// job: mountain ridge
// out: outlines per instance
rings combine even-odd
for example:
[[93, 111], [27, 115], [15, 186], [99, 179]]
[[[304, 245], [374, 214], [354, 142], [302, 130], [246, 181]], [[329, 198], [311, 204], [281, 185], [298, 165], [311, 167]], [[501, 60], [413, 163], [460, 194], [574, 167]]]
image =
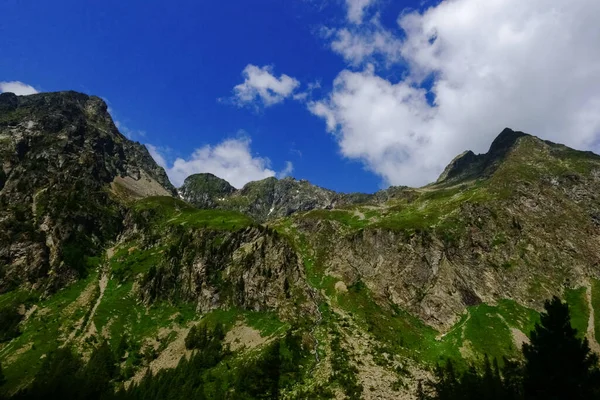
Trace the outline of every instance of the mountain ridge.
[[217, 381], [232, 390], [253, 363], [294, 342], [296, 371], [280, 382], [281, 398], [415, 398], [418, 381], [429, 377], [435, 365], [449, 358], [464, 368], [468, 362], [518, 357], [518, 347], [528, 336], [546, 299], [556, 294], [570, 303], [575, 328], [597, 348], [600, 335], [600, 155], [578, 151], [519, 132], [505, 129], [482, 156], [467, 152], [450, 164], [442, 180], [420, 188], [393, 187], [371, 194], [341, 194], [292, 178], [255, 181], [238, 190], [214, 175], [191, 176], [178, 194], [147, 151], [119, 133], [100, 98], [70, 92], [19, 97], [0, 94], [0, 155], [2, 162], [0, 200], [0, 317], [12, 324], [0, 324], [0, 362], [7, 378], [6, 393], [14, 394], [28, 385], [58, 348], [68, 348], [85, 359], [105, 342], [116, 355], [119, 372], [109, 382], [115, 388], [141, 381], [146, 370], [158, 374], [193, 354], [184, 344], [194, 327], [211, 331], [220, 325], [225, 358], [205, 371], [206, 396], [214, 395]]

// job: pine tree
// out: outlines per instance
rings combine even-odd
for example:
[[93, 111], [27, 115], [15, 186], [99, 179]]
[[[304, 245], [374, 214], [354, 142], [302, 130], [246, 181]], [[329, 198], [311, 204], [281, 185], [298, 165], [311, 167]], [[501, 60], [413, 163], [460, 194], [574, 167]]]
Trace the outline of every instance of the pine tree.
[[82, 388], [81, 398], [93, 399], [98, 398], [111, 390], [110, 381], [116, 376], [117, 372], [116, 360], [107, 342], [103, 341], [93, 352], [87, 364], [83, 370], [82, 376], [85, 384]]
[[422, 382], [423, 381], [419, 380], [417, 388], [417, 400], [428, 400], [429, 398], [425, 393]]
[[1, 363], [0, 366], [0, 387], [1, 387], [5, 384], [6, 380], [3, 371]]
[[545, 312], [541, 314], [541, 321], [531, 333], [531, 343], [523, 345], [523, 352], [525, 357], [524, 386], [525, 398], [533, 400], [594, 399], [600, 396], [600, 379], [598, 367], [598, 356], [591, 352], [587, 340], [578, 338], [576, 329], [571, 326], [568, 306], [555, 296], [551, 301], [547, 301], [545, 305]]
[[436, 395], [435, 399], [444, 400], [451, 400], [456, 398], [457, 388], [459, 384], [456, 372], [452, 360], [448, 360], [444, 366], [438, 366], [435, 371], [435, 381], [431, 383]]
[[2, 392], [2, 386], [5, 384], [6, 380], [3, 371], [1, 363], [0, 365], [0, 400], [4, 400], [5, 398]]

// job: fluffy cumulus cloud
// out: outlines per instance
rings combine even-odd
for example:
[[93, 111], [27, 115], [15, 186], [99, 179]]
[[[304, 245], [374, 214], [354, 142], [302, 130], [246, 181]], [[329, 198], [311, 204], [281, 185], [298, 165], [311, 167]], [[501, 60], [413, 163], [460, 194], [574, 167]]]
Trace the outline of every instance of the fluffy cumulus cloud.
[[197, 173], [211, 173], [227, 181], [236, 188], [240, 188], [249, 182], [263, 179], [274, 176], [283, 177], [289, 175], [293, 170], [292, 162], [287, 162], [285, 168], [279, 173], [271, 169], [271, 163], [269, 159], [252, 155], [251, 148], [251, 140], [246, 137], [238, 138], [228, 139], [214, 146], [208, 145], [197, 149], [187, 158], [176, 158], [173, 163], [168, 163], [164, 150], [148, 144], [146, 146], [155, 161], [165, 169], [172, 183], [177, 187], [181, 186], [188, 176]]
[[266, 66], [260, 67], [250, 64], [248, 64], [243, 71], [244, 82], [234, 87], [233, 91], [234, 93], [233, 102], [240, 106], [261, 104], [267, 107], [283, 102], [286, 98], [291, 96], [300, 84], [298, 80], [285, 74], [275, 77], [272, 66]]
[[0, 81], [0, 93], [7, 92], [11, 92], [17, 95], [29, 95], [38, 93], [38, 91], [32, 86], [19, 81]]
[[[582, 149], [593, 149], [600, 133], [600, 23], [600, 2], [593, 0], [566, 2], [559, 0], [488, 0], [483, 8], [480, 0], [446, 0], [423, 12], [402, 13], [398, 22], [405, 35], [393, 45], [410, 69], [401, 81], [391, 81], [379, 75], [376, 67], [369, 65], [358, 70], [344, 70], [336, 78], [332, 92], [325, 99], [309, 103], [309, 110], [325, 120], [328, 130], [334, 134], [344, 156], [363, 161], [366, 167], [378, 174], [389, 184], [421, 185], [435, 179], [452, 157], [466, 149], [482, 152], [486, 151], [493, 138], [506, 126]], [[428, 98], [422, 83], [426, 78], [433, 78]]]

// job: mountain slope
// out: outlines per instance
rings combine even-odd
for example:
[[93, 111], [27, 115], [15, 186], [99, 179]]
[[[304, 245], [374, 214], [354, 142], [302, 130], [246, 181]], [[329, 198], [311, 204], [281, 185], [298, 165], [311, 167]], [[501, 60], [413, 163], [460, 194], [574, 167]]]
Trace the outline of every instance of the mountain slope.
[[406, 189], [407, 198], [392, 200], [377, 206], [356, 206], [343, 210], [322, 210], [295, 215], [290, 221], [280, 223], [283, 229], [293, 235], [304, 235], [321, 256], [316, 261], [324, 273], [341, 278], [347, 287], [361, 280], [370, 288], [376, 297], [409, 310], [433, 326], [444, 328], [453, 323], [467, 306], [509, 298], [538, 309], [542, 300], [570, 285], [583, 285], [589, 277], [598, 278], [600, 228], [596, 221], [599, 203], [596, 194], [600, 188], [600, 156], [576, 151], [526, 135], [518, 133], [499, 160], [494, 150], [497, 140], [488, 155], [480, 156], [488, 167], [485, 174], [472, 176], [461, 184], [449, 187], [448, 182], [419, 189]]
[[118, 132], [107, 111], [107, 106], [101, 99], [73, 92], [60, 92], [18, 97], [11, 93], [0, 94], [0, 156], [2, 160], [0, 175], [0, 231], [0, 262], [6, 266], [1, 269], [0, 293], [25, 282], [34, 285], [58, 288], [85, 271], [85, 257], [94, 256], [103, 245], [116, 237], [120, 228], [122, 213], [110, 190], [110, 184], [131, 196], [133, 186], [143, 187], [146, 194], [170, 195], [175, 192], [162, 169], [156, 165], [145, 148], [140, 144], [131, 142]]
[[237, 190], [226, 181], [211, 174], [195, 174], [188, 177], [178, 191], [182, 199], [199, 208], [212, 208], [238, 211], [246, 214], [261, 222], [270, 221], [289, 216], [297, 212], [344, 207], [354, 204], [377, 204], [399, 196], [405, 196], [404, 187], [391, 187], [373, 194], [359, 193], [340, 193], [314, 185], [305, 180], [299, 180], [289, 177], [282, 179], [271, 177], [258, 181], [250, 182], [241, 189]]
[[596, 335], [600, 320], [600, 157], [506, 129], [492, 144], [487, 154], [466, 153], [451, 164], [436, 183], [420, 188], [394, 187], [372, 194], [340, 194], [289, 178], [252, 182], [239, 190], [209, 173], [189, 177], [178, 193], [185, 201], [172, 196], [176, 192], [142, 146], [119, 135], [100, 99], [70, 92], [20, 97], [0, 94], [0, 147], [3, 164], [0, 221], [4, 230], [0, 242], [0, 318], [11, 323], [0, 326], [0, 359], [7, 378], [7, 394], [27, 386], [57, 346], [69, 347], [86, 359], [105, 340], [118, 358], [119, 372], [111, 381], [116, 386], [140, 381], [148, 368], [155, 373], [176, 366], [181, 358], [193, 356], [185, 340], [194, 326], [223, 329], [224, 358], [205, 370], [204, 395], [213, 398], [219, 384], [240, 396], [242, 376], [270, 362], [274, 350], [295, 368], [281, 372], [280, 398], [413, 398], [418, 381], [429, 376], [432, 366], [450, 357], [460, 367], [487, 354], [494, 358], [518, 357], [518, 349], [538, 319], [543, 300], [556, 294], [570, 302], [574, 326], [598, 349]]

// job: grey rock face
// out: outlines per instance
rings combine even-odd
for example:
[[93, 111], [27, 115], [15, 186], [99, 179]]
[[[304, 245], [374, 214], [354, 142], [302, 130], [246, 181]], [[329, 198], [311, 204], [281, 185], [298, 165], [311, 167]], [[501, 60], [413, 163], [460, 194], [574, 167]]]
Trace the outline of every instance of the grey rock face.
[[121, 207], [108, 186], [118, 178], [134, 182], [142, 178], [155, 183], [160, 194], [175, 194], [174, 190], [163, 169], [156, 165], [145, 147], [129, 140], [119, 133], [107, 111], [107, 106], [100, 98], [74, 92], [61, 92], [21, 96], [10, 93], [0, 94], [0, 231], [0, 292], [24, 283], [51, 288], [58, 288], [84, 271], [87, 257], [94, 255], [95, 251], [118, 234], [122, 222]]
[[199, 208], [212, 208], [236, 191], [236, 189], [226, 181], [210, 173], [200, 173], [189, 176], [184, 182], [183, 186], [178, 190], [180, 197]]
[[200, 208], [216, 208], [239, 211], [251, 216], [258, 221], [262, 222], [287, 216], [295, 212], [330, 208], [347, 202], [343, 195], [311, 184], [307, 181], [290, 178], [286, 178], [279, 180], [273, 177], [246, 184], [241, 190], [236, 190], [225, 181], [210, 174], [199, 174], [190, 176], [179, 191], [184, 200]]
[[476, 155], [470, 150], [464, 152], [455, 158], [445, 169], [438, 179], [436, 183], [457, 183], [461, 181], [478, 178], [491, 175], [496, 168], [500, 165], [508, 152], [515, 144], [519, 138], [526, 136], [531, 136], [524, 133], [505, 128], [496, 138], [492, 143], [488, 152], [484, 154]]

